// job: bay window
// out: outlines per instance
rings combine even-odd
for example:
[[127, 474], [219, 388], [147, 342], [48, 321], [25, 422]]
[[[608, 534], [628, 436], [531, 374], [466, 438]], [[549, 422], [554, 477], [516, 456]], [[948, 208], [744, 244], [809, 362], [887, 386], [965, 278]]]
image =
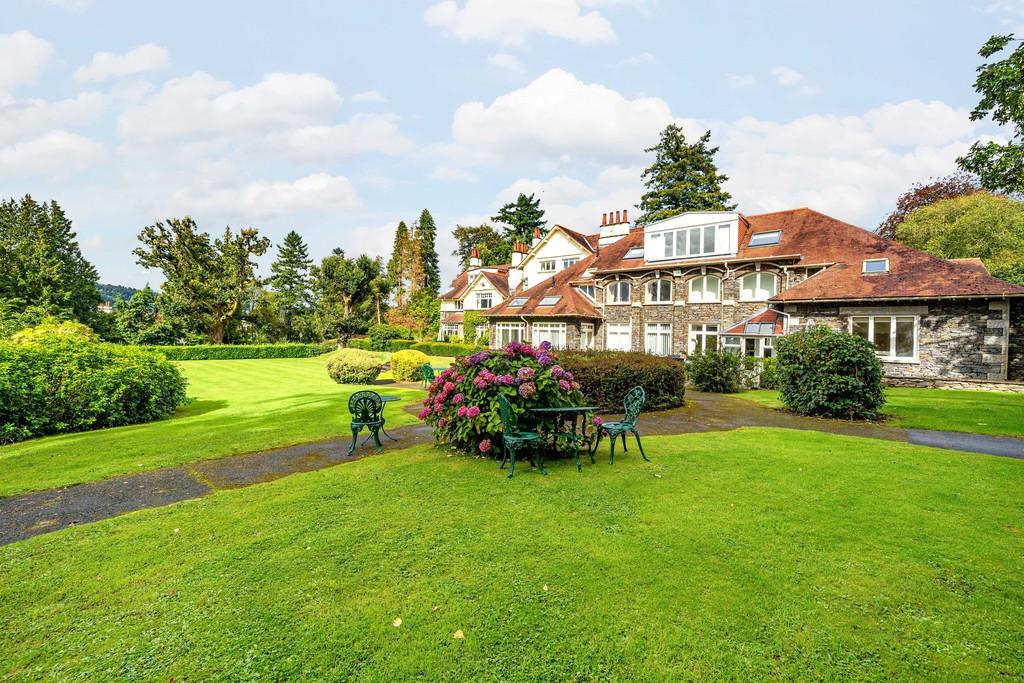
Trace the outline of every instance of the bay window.
[[919, 324], [917, 316], [881, 315], [869, 315], [850, 317], [849, 330], [851, 334], [869, 340], [873, 344], [880, 359], [894, 361], [912, 361], [917, 360], [919, 340]]
[[745, 275], [741, 278], [740, 297], [740, 301], [751, 301], [766, 300], [775, 295], [776, 291], [777, 278], [773, 273], [763, 272], [756, 272]]
[[646, 353], [656, 355], [666, 356], [671, 354], [672, 350], [672, 326], [668, 323], [646, 323], [645, 349]]
[[720, 279], [712, 275], [706, 275], [693, 278], [689, 283], [689, 303], [699, 303], [718, 302], [720, 299]]

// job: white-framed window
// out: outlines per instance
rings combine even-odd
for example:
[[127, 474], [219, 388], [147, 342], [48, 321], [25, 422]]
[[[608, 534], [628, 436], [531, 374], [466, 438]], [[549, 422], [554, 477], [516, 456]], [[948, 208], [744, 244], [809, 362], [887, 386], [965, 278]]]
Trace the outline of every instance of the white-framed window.
[[729, 351], [738, 355], [742, 353], [743, 345], [742, 337], [738, 336], [723, 336], [721, 339], [721, 345], [724, 350]]
[[606, 323], [606, 350], [630, 351], [632, 347], [631, 330], [631, 323]]
[[666, 356], [672, 354], [672, 326], [668, 323], [646, 323], [645, 348], [646, 353], [656, 355]]
[[682, 258], [728, 252], [730, 228], [729, 224], [720, 224], [691, 227], [654, 233], [649, 236], [652, 245], [655, 249], [660, 241], [662, 248], [658, 250], [660, 258]]
[[476, 298], [477, 308], [480, 310], [484, 310], [488, 309], [492, 307], [492, 295], [489, 291], [485, 293], [477, 293]]
[[645, 287], [646, 299], [647, 303], [671, 303], [672, 299], [672, 281], [668, 279], [656, 279], [648, 282]]
[[444, 323], [442, 326], [442, 337], [457, 336], [461, 335], [462, 324]]
[[537, 346], [546, 341], [549, 342], [554, 349], [564, 349], [566, 346], [566, 323], [533, 323], [532, 336], [532, 345]]
[[579, 262], [580, 258], [575, 256], [573, 257], [567, 257], [562, 259], [562, 269], [568, 268], [574, 265]]
[[593, 350], [595, 347], [595, 338], [594, 323], [581, 323], [580, 328], [580, 350]]
[[514, 307], [520, 307], [526, 304], [527, 300], [527, 297], [515, 297], [510, 301], [509, 306]]
[[595, 285], [577, 285], [577, 290], [591, 301], [595, 300]]
[[766, 300], [776, 294], [777, 278], [773, 273], [765, 272], [754, 272], [746, 275], [741, 278], [740, 285], [740, 301], [751, 301]]
[[461, 300], [456, 300], [455, 303], [455, 310], [463, 310], [464, 306], [464, 302]]
[[889, 271], [889, 262], [888, 258], [881, 258], [879, 259], [868, 259], [863, 261], [862, 272], [867, 273], [883, 273]]
[[539, 271], [543, 273], [552, 273], [556, 271], [556, 266], [557, 262], [556, 259], [548, 259], [539, 261]]
[[690, 354], [707, 350], [713, 350], [717, 349], [719, 328], [718, 324], [703, 323], [705, 324], [689, 324], [688, 346]]
[[915, 316], [885, 315], [869, 315], [867, 316], [851, 316], [849, 326], [850, 334], [864, 338], [872, 342], [878, 355], [882, 360], [899, 361], [916, 361], [918, 357], [919, 343], [919, 318]]
[[692, 303], [699, 303], [718, 302], [720, 299], [721, 279], [713, 275], [705, 275], [693, 278], [689, 282], [689, 301]]
[[748, 241], [748, 245], [752, 247], [772, 245], [778, 244], [780, 240], [781, 234], [781, 230], [773, 230], [753, 233]]
[[623, 280], [613, 282], [606, 286], [607, 299], [606, 303], [615, 304], [626, 304], [630, 303], [631, 297], [631, 286], [630, 282]]
[[502, 348], [512, 342], [522, 342], [525, 335], [525, 323], [509, 322], [499, 322], [495, 324], [495, 348]]
[[630, 248], [623, 257], [625, 259], [629, 259], [644, 258], [644, 246], [639, 246]]

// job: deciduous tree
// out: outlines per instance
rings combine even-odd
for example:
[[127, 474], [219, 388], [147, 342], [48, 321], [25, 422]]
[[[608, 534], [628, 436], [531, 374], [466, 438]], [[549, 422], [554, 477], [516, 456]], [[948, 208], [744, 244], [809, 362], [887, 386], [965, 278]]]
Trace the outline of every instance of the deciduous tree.
[[899, 225], [915, 210], [940, 200], [972, 194], [982, 189], [976, 177], [968, 173], [960, 172], [925, 183], [917, 183], [898, 197], [895, 209], [884, 218], [877, 231], [879, 235], [888, 239], [894, 239]]
[[483, 224], [476, 226], [458, 226], [452, 231], [458, 245], [452, 253], [459, 258], [460, 267], [464, 269], [468, 267], [470, 254], [474, 248], [478, 249], [483, 266], [506, 263], [510, 253], [510, 247], [503, 238], [491, 225]]

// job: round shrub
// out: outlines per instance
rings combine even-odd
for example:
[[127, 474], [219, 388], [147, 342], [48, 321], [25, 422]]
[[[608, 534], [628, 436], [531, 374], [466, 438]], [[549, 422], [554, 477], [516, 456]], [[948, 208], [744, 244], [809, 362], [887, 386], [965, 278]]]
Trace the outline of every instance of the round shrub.
[[429, 357], [425, 354], [419, 351], [413, 350], [401, 350], [392, 354], [390, 361], [390, 365], [393, 378], [397, 381], [422, 381], [423, 377], [422, 370], [422, 366], [430, 361]]
[[521, 429], [529, 429], [537, 425], [537, 417], [528, 408], [580, 404], [583, 399], [573, 373], [560, 365], [558, 356], [545, 341], [537, 349], [530, 345], [513, 342], [501, 350], [483, 350], [470, 355], [456, 358], [452, 366], [442, 371], [430, 385], [419, 417], [433, 427], [436, 439], [471, 452], [500, 454], [501, 422], [497, 397], [501, 393], [510, 401]]
[[760, 360], [760, 370], [757, 376], [757, 387], [761, 389], [767, 389], [769, 390], [778, 388], [778, 366], [776, 358], [765, 358]]
[[883, 370], [873, 345], [867, 340], [821, 326], [817, 326], [808, 331], [793, 333], [779, 339], [777, 343], [777, 373], [780, 398], [786, 407], [800, 414], [855, 419], [876, 419], [885, 401], [883, 389]]
[[686, 376], [686, 369], [683, 363], [675, 359], [636, 352], [593, 351], [562, 353], [561, 364], [573, 373], [587, 403], [597, 405], [607, 410], [621, 411], [623, 398], [630, 389], [638, 385], [644, 388], [647, 398], [645, 407], [652, 409], [677, 407], [684, 403]]
[[338, 349], [327, 357], [326, 367], [328, 373], [338, 384], [351, 384], [364, 385], [373, 383], [380, 373], [385, 362], [383, 357], [377, 353], [352, 348]]
[[744, 357], [737, 353], [731, 351], [710, 349], [689, 355], [687, 363], [690, 382], [700, 391], [719, 393], [735, 393], [743, 390], [745, 366]]
[[169, 416], [186, 401], [186, 382], [177, 368], [159, 353], [95, 341], [95, 336], [63, 326], [41, 326], [0, 344], [0, 443], [8, 443], [42, 435], [125, 425], [151, 421]]
[[392, 350], [390, 340], [412, 340], [412, 334], [409, 328], [394, 325], [384, 324], [379, 324], [369, 327], [368, 334], [370, 341], [370, 350], [381, 351], [385, 351]]

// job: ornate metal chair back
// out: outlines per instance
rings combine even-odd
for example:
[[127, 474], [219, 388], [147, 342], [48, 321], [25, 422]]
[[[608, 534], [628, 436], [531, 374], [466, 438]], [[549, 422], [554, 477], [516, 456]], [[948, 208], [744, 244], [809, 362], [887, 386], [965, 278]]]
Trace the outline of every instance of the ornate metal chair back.
[[629, 390], [624, 398], [624, 414], [623, 421], [631, 424], [635, 426], [637, 419], [646, 402], [646, 394], [642, 387], [638, 386]]
[[436, 376], [434, 372], [433, 367], [428, 363], [426, 363], [421, 366], [421, 369], [424, 381], [428, 383], [433, 381]]
[[372, 423], [380, 420], [383, 404], [380, 395], [373, 391], [365, 390], [353, 393], [348, 402], [348, 409], [354, 422], [365, 423]]
[[500, 393], [498, 394], [499, 412], [504, 433], [509, 434], [517, 430], [517, 421], [515, 413], [510, 403], [506, 397]]

